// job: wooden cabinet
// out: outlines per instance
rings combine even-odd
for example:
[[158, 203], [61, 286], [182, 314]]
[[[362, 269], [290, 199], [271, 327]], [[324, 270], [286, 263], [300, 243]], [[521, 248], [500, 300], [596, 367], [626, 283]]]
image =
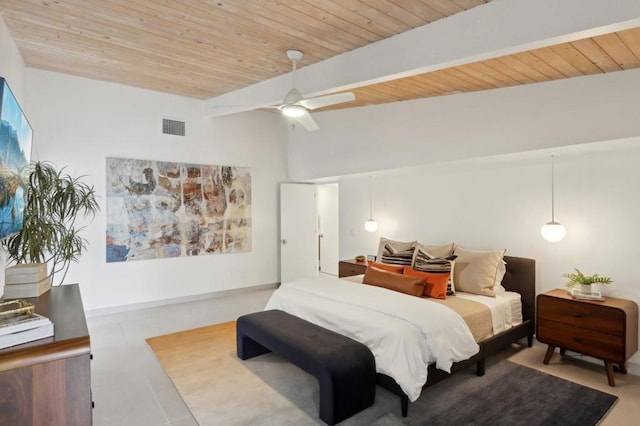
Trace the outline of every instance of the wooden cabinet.
[[16, 426], [27, 425], [71, 425], [86, 426], [92, 424], [92, 411], [90, 365], [90, 339], [78, 284], [54, 287], [48, 292], [37, 298], [26, 299], [35, 304], [35, 311], [51, 319], [54, 324], [54, 337], [47, 338], [0, 350], [0, 424]]
[[556, 347], [559, 347], [562, 354], [566, 349], [604, 360], [609, 385], [614, 387], [613, 364], [618, 364], [621, 372], [626, 374], [626, 360], [638, 350], [638, 306], [634, 301], [609, 297], [603, 302], [579, 300], [573, 299], [565, 290], [557, 289], [537, 296], [537, 340], [548, 345], [543, 364], [548, 363]]
[[345, 277], [364, 274], [366, 271], [368, 263], [367, 261], [359, 262], [354, 259], [349, 260], [344, 260], [339, 262], [339, 277]]

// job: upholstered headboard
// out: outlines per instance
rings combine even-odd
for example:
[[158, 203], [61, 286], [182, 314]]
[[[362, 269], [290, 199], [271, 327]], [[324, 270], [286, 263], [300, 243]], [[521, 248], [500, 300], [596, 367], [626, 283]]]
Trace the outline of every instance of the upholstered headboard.
[[523, 311], [523, 320], [527, 320], [535, 321], [536, 274], [535, 269], [535, 259], [509, 256], [503, 256], [506, 263], [506, 273], [503, 279], [502, 284], [507, 290], [516, 292], [521, 294], [522, 307]]

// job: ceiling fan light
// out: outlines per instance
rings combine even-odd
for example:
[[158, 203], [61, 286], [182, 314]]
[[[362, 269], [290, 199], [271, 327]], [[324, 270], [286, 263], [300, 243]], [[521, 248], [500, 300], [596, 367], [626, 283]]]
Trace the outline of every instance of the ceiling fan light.
[[297, 105], [284, 105], [281, 110], [284, 115], [288, 117], [293, 117], [293, 118], [302, 116], [306, 113], [306, 109], [304, 107]]

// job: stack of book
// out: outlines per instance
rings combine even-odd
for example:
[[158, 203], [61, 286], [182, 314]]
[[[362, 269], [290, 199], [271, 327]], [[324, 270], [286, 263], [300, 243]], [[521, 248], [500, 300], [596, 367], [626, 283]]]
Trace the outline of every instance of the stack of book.
[[47, 273], [47, 267], [46, 263], [36, 263], [32, 264], [20, 264], [9, 267], [5, 269], [5, 280], [4, 299], [17, 298], [22, 298], [37, 297], [51, 289], [51, 280]]
[[[54, 335], [54, 324], [46, 317], [33, 312], [33, 305], [23, 301], [17, 300], [15, 301], [5, 302], [0, 304], [0, 349], [6, 348], [36, 340], [46, 338]], [[23, 307], [30, 305], [31, 309]]]

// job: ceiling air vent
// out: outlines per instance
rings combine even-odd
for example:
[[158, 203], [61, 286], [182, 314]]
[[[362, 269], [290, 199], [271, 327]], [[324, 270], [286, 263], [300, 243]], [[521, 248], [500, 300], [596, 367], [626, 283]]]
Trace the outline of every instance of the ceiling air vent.
[[166, 119], [162, 119], [162, 133], [164, 134], [181, 136], [185, 136], [185, 122], [181, 121]]

